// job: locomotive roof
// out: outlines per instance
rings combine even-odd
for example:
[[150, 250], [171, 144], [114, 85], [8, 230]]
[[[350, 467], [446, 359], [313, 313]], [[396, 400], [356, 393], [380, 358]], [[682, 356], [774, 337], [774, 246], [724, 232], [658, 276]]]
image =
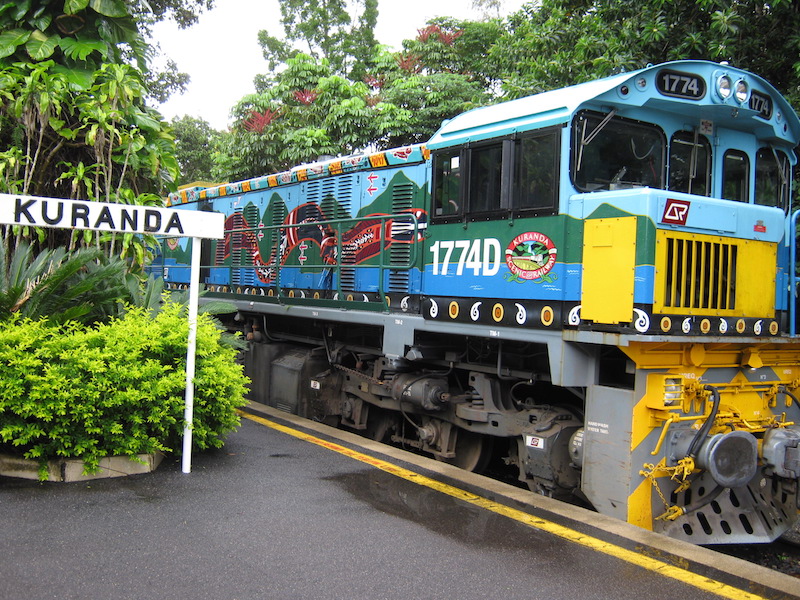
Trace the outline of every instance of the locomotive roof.
[[[703, 106], [703, 118], [712, 119], [721, 124], [735, 120], [739, 129], [748, 123], [754, 133], [765, 139], [779, 140], [794, 147], [800, 140], [800, 121], [792, 108], [779, 92], [764, 79], [751, 73], [725, 64], [694, 60], [685, 60], [665, 63], [555, 90], [471, 110], [445, 122], [426, 145], [432, 150], [449, 146], [499, 137], [549, 126], [567, 124], [574, 113], [581, 109], [588, 108], [609, 110], [611, 105], [663, 109], [669, 106], [670, 111], [676, 111], [676, 102], [685, 103], [687, 112]], [[756, 111], [735, 103], [732, 97], [725, 101], [720, 99], [712, 88], [722, 74], [728, 74], [734, 81], [744, 78], [752, 88], [769, 95], [776, 105], [771, 120], [759, 119]], [[702, 76], [708, 88], [704, 96], [699, 99], [668, 97], [656, 91], [655, 78], [664, 68]], [[647, 84], [640, 90], [634, 83], [643, 77]], [[623, 85], [629, 86], [627, 96], [620, 92]]]
[[[445, 121], [429, 142], [370, 154], [362, 154], [299, 166], [284, 172], [233, 183], [186, 189], [169, 196], [168, 205], [296, 183], [336, 174], [424, 161], [428, 159], [430, 150], [506, 136], [519, 132], [568, 123], [576, 111], [587, 108], [608, 112], [612, 105], [623, 108], [677, 111], [676, 106], [685, 103], [687, 114], [713, 120], [718, 124], [747, 129], [762, 139], [792, 148], [800, 142], [800, 119], [782, 95], [768, 82], [755, 74], [720, 63], [695, 60], [685, 60], [665, 63], [596, 80], [472, 110]], [[733, 80], [744, 79], [754, 89], [769, 96], [774, 103], [771, 119], [766, 119], [755, 110], [735, 103], [732, 97], [725, 101], [720, 99], [712, 88], [723, 73], [729, 75]], [[684, 98], [668, 97], [656, 91], [655, 77], [665, 69], [702, 76], [708, 89], [702, 98]], [[636, 81], [643, 78], [647, 83], [642, 88], [636, 87]], [[629, 86], [627, 96], [620, 93], [623, 85]]]
[[407, 165], [427, 161], [430, 154], [425, 144], [415, 144], [403, 147], [369, 153], [334, 158], [323, 161], [296, 166], [286, 171], [231, 183], [202, 185], [190, 185], [167, 197], [167, 206], [244, 193], [252, 191], [290, 185], [334, 175], [387, 167]]

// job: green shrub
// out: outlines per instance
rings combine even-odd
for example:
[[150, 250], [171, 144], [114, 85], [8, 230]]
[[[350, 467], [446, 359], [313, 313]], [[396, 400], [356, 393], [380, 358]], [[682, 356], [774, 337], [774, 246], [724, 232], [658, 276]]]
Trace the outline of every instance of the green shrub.
[[[99, 460], [106, 456], [180, 451], [183, 428], [187, 326], [186, 308], [170, 302], [155, 316], [140, 308], [130, 308], [123, 317], [91, 327], [70, 323], [61, 326], [43, 321], [34, 321], [14, 315], [0, 327], [0, 446], [5, 450], [45, 462], [56, 457], [82, 458], [86, 472], [97, 471]], [[193, 446], [200, 450], [224, 445], [222, 437], [241, 422], [235, 409], [245, 404], [244, 394], [247, 382], [241, 365], [235, 362], [237, 350], [221, 342], [221, 333], [210, 317], [201, 314], [198, 319], [193, 430]]]

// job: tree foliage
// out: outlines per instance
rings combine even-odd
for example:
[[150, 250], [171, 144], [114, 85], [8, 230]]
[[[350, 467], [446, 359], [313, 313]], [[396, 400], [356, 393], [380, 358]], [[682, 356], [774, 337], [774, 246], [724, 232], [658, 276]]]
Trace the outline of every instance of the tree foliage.
[[252, 177], [299, 163], [317, 159], [322, 155], [333, 155], [350, 153], [381, 137], [394, 123], [386, 121], [394, 116], [379, 105], [368, 105], [368, 86], [362, 82], [353, 82], [336, 74], [326, 60], [316, 60], [306, 54], [298, 54], [288, 60], [285, 68], [273, 82], [262, 83], [258, 93], [244, 97], [232, 110], [238, 124], [225, 141], [216, 161], [219, 168], [216, 179]]
[[140, 26], [169, 19], [175, 21], [180, 28], [186, 28], [196, 23], [200, 14], [204, 11], [213, 8], [215, 0], [130, 0], [130, 9]]
[[[504, 33], [498, 20], [477, 23], [445, 19], [435, 20], [419, 31], [416, 39], [405, 42], [403, 51], [394, 53], [375, 45], [371, 32], [378, 6], [369, 0], [359, 4], [364, 10], [357, 24], [346, 10], [347, 3], [339, 0], [320, 5], [309, 0], [286, 0], [281, 6], [287, 42], [260, 33], [259, 39], [270, 62], [271, 73], [256, 78], [257, 93], [243, 98], [231, 111], [236, 120], [233, 130], [224, 136], [215, 158], [215, 179], [237, 179], [256, 176], [329, 155], [346, 154], [368, 148], [377, 149], [425, 141], [438, 128], [443, 120], [488, 101], [487, 90], [497, 84], [480, 51]], [[289, 42], [303, 40], [313, 53], [307, 54], [292, 48]]]
[[[4, 150], [0, 151], [0, 192], [150, 205], [161, 203], [160, 193], [173, 188], [178, 172], [173, 140], [160, 115], [144, 104], [145, 89], [139, 71], [130, 65], [105, 63], [92, 73], [89, 81], [73, 78], [63, 71], [55, 70], [53, 61], [18, 63], [0, 70], [0, 136]], [[72, 234], [68, 243], [63, 230], [36, 231], [38, 241], [50, 247], [69, 244], [106, 245], [108, 255], [127, 254], [136, 268], [141, 268], [146, 257], [141, 238], [108, 234]], [[17, 240], [32, 233], [25, 228], [3, 226], [4, 239], [13, 234]]]
[[416, 63], [418, 71], [427, 74], [445, 73], [461, 75], [466, 80], [479, 83], [484, 89], [489, 90], [497, 83], [498, 74], [494, 70], [494, 65], [487, 61], [485, 55], [486, 49], [492, 47], [505, 32], [502, 22], [498, 19], [490, 19], [482, 21], [473, 21], [459, 20], [448, 17], [439, 17], [429, 21], [425, 26], [418, 29], [416, 38], [403, 41], [403, 50], [399, 59]]
[[503, 88], [508, 97], [517, 97], [665, 61], [690, 58], [724, 61], [755, 72], [769, 80], [798, 105], [798, 77], [800, 70], [800, 6], [789, 0], [779, 0], [768, 3], [751, 0], [651, 0], [646, 3], [633, 3], [622, 0], [597, 1], [587, 0], [543, 0], [525, 6], [508, 20], [508, 30], [489, 51], [489, 59], [503, 76]]
[[222, 134], [212, 128], [208, 122], [200, 118], [185, 115], [180, 118], [174, 118], [171, 123], [172, 133], [175, 138], [177, 160], [180, 167], [180, 183], [185, 184], [200, 181], [211, 181], [214, 164], [213, 155]]
[[[161, 195], [175, 187], [178, 171], [173, 139], [163, 118], [146, 103], [148, 91], [143, 67], [148, 50], [129, 5], [121, 0], [27, 0], [0, 6], [0, 115], [0, 192], [62, 197], [134, 204], [162, 204]], [[7, 250], [28, 235], [44, 247], [88, 245], [105, 251], [107, 256], [123, 255], [134, 269], [141, 269], [147, 257], [145, 241], [139, 236], [92, 233], [68, 234], [61, 230], [37, 230], [2, 226], [0, 232]], [[181, 7], [187, 0], [161, 4]]]
[[[266, 31], [260, 31], [258, 37], [264, 56], [269, 62], [271, 71], [301, 51], [317, 60], [325, 59], [335, 74], [352, 76], [357, 80], [361, 78], [371, 60], [374, 49], [377, 45], [374, 34], [378, 13], [378, 0], [313, 0], [280, 0], [281, 20], [285, 35], [283, 39], [272, 36]], [[296, 49], [294, 43], [299, 43], [301, 47]]]
[[62, 68], [92, 71], [104, 61], [121, 62], [129, 50], [135, 59], [144, 60], [145, 44], [139, 33], [136, 23], [122, 0], [67, 0], [63, 2], [51, 2], [31, 0], [20, 2], [6, 2], [0, 8], [0, 57], [4, 64], [21, 61], [40, 61], [51, 59]]

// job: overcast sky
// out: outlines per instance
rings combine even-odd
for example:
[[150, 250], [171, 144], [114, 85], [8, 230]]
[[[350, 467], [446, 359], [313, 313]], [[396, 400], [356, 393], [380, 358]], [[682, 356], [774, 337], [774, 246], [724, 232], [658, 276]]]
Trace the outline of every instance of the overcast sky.
[[[188, 73], [192, 79], [186, 93], [171, 99], [158, 108], [167, 119], [188, 115], [205, 119], [216, 129], [226, 129], [229, 123], [229, 109], [242, 97], [254, 91], [253, 76], [267, 71], [266, 61], [262, 57], [256, 34], [265, 28], [272, 36], [283, 37], [278, 0], [216, 0], [216, 8], [202, 15], [197, 24], [186, 30], [180, 30], [172, 23], [161, 23], [156, 26], [154, 34], [164, 53], [177, 63], [179, 70]], [[379, 0], [379, 15], [376, 31], [378, 42], [399, 50], [402, 40], [415, 37], [417, 29], [422, 28], [428, 19], [438, 16], [450, 16], [467, 19], [479, 19], [481, 14], [472, 9], [472, 0]], [[526, 0], [504, 0], [504, 12], [509, 13], [517, 10]]]

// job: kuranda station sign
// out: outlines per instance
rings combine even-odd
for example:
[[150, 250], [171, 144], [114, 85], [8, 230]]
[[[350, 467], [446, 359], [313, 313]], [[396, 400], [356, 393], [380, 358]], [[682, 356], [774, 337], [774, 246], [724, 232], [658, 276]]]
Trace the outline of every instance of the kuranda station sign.
[[169, 237], [192, 237], [218, 239], [223, 237], [224, 215], [220, 213], [205, 212], [121, 204], [4, 194], [0, 194], [0, 224], [40, 227], [49, 227], [92, 230], [125, 233], [161, 235]]

